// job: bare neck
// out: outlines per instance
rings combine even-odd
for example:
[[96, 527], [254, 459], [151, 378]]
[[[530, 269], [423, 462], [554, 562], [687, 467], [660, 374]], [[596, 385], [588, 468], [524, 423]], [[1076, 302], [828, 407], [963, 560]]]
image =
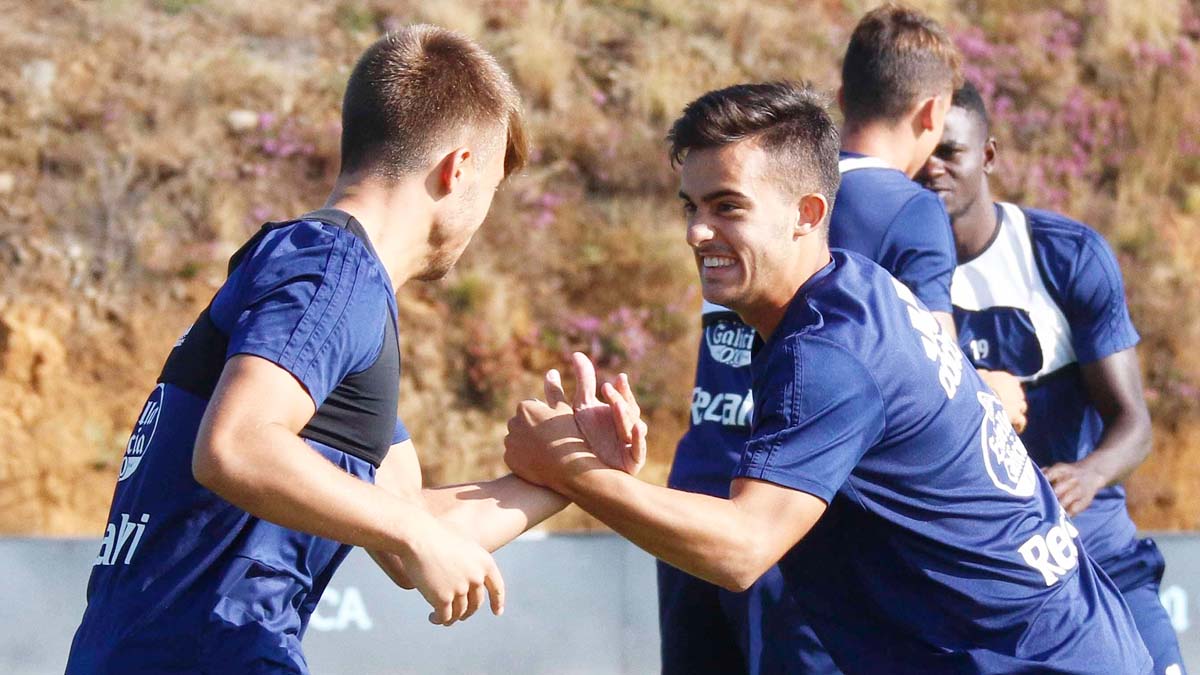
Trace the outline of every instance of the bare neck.
[[765, 295], [757, 301], [735, 309], [745, 323], [755, 329], [764, 340], [769, 340], [781, 323], [799, 289], [831, 261], [831, 257], [827, 242], [823, 240], [810, 251], [804, 251], [786, 279], [771, 286], [779, 291]]
[[956, 253], [960, 264], [978, 257], [993, 241], [1000, 224], [996, 207], [985, 178], [983, 186], [974, 202], [963, 212], [952, 219], [953, 232], [956, 244]]
[[421, 180], [403, 180], [386, 184], [376, 179], [367, 179], [352, 176], [339, 178], [325, 204], [325, 208], [337, 208], [350, 214], [361, 223], [391, 280], [394, 291], [422, 272], [429, 255], [429, 234], [433, 221], [433, 203]]
[[855, 126], [847, 125], [842, 132], [842, 150], [875, 157], [883, 161], [889, 166], [903, 172], [911, 178], [920, 168], [921, 163], [915, 162], [916, 142], [909, 130], [902, 125], [890, 126], [877, 123]]

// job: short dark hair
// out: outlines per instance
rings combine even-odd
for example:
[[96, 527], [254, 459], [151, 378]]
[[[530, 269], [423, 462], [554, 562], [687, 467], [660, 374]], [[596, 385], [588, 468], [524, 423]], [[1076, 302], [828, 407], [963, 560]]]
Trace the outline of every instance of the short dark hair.
[[957, 88], [961, 83], [961, 58], [957, 49], [942, 27], [930, 17], [916, 10], [889, 2], [869, 12], [860, 20], [851, 37], [842, 65], [842, 102], [846, 120], [850, 125], [878, 121], [898, 122], [922, 98]]
[[757, 84], [740, 84], [707, 93], [687, 105], [668, 133], [672, 165], [680, 165], [690, 150], [718, 147], [740, 141], [753, 139], [765, 150], [779, 158], [784, 167], [781, 176], [789, 185], [798, 189], [813, 185], [825, 196], [832, 206], [840, 181], [838, 166], [840, 140], [838, 130], [828, 112], [828, 99], [808, 83], [777, 81]]
[[505, 151], [505, 176], [519, 169], [527, 159], [528, 149], [519, 95], [506, 72], [485, 49], [461, 34], [435, 26], [418, 24], [385, 35], [366, 50], [350, 75], [343, 101], [341, 150], [342, 174], [364, 170], [381, 177], [398, 178], [424, 167], [438, 144], [468, 129], [503, 129], [507, 135]]
[[990, 133], [990, 120], [985, 103], [979, 91], [971, 81], [965, 80], [962, 86], [954, 91], [952, 99], [952, 106], [962, 108], [979, 119], [983, 126], [985, 139]]

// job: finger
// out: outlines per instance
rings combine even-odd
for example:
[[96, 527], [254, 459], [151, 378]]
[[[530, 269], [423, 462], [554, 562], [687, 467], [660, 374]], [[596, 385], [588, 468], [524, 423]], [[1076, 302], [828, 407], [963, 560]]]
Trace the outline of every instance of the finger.
[[482, 606], [485, 599], [486, 589], [481, 585], [473, 585], [468, 594], [468, 601], [466, 610], [459, 620], [465, 620], [471, 616]]
[[1075, 481], [1069, 478], [1065, 478], [1057, 483], [1052, 483], [1054, 491], [1060, 502], [1065, 502], [1068, 495], [1072, 493], [1076, 486]]
[[599, 402], [596, 396], [596, 375], [594, 366], [587, 356], [579, 352], [573, 352], [572, 361], [576, 379], [574, 407], [579, 408]]
[[551, 369], [546, 374], [544, 380], [544, 392], [547, 403], [550, 407], [555, 407], [560, 403], [564, 403], [568, 401], [562, 384], [560, 372], [556, 369]]
[[518, 404], [518, 413], [517, 417], [528, 427], [536, 427], [538, 423], [537, 417], [542, 411], [548, 407], [544, 402], [536, 399], [528, 399]]
[[613, 385], [609, 383], [605, 383], [602, 388], [603, 395], [610, 405], [615, 429], [622, 443], [629, 444], [633, 442], [633, 428], [639, 420], [631, 415], [625, 400]]
[[463, 618], [469, 603], [468, 593], [464, 592], [456, 595], [453, 605], [453, 610], [454, 614], [450, 621], [443, 625], [450, 626], [459, 621]]
[[429, 614], [429, 621], [434, 624], [444, 625], [449, 621], [453, 614], [452, 601], [447, 601], [434, 607], [434, 611]]
[[1078, 511], [1078, 507], [1080, 499], [1078, 495], [1072, 492], [1059, 498], [1060, 503], [1070, 516], [1075, 515]]
[[484, 582], [489, 594], [491, 609], [494, 615], [499, 616], [503, 614], [505, 603], [505, 584], [499, 570], [493, 561]]
[[1062, 468], [1060, 464], [1056, 464], [1049, 467], [1042, 468], [1042, 471], [1045, 477], [1052, 483], [1059, 478], [1062, 472]]
[[634, 468], [635, 473], [640, 470], [645, 463], [647, 458], [647, 447], [645, 439], [648, 427], [644, 422], [638, 421], [635, 425], [633, 431], [633, 439], [631, 445], [631, 458]]
[[634, 395], [628, 376], [624, 373], [620, 373], [618, 379], [618, 390], [622, 395], [632, 412], [636, 417], [640, 417], [640, 407]]

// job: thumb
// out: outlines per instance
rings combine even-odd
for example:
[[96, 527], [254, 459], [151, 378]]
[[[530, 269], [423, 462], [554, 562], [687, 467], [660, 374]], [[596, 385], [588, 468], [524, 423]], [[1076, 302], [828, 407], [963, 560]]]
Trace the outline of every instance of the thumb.
[[563, 388], [559, 371], [555, 369], [551, 369], [546, 373], [543, 384], [545, 397], [548, 405], [553, 408], [560, 403], [567, 403], [567, 398]]

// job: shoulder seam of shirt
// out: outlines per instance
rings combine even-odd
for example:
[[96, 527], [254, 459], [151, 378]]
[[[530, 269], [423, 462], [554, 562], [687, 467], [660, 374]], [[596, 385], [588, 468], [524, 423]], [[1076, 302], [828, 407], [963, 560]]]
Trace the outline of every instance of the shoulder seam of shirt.
[[[348, 292], [352, 300], [356, 296], [355, 291], [360, 285], [360, 270], [365, 257], [370, 258], [370, 252], [358, 237], [347, 231], [343, 230], [335, 235], [340, 238], [346, 235], [352, 239], [347, 245], [349, 247], [343, 256], [342, 264], [344, 269], [339, 273], [334, 292], [343, 284], [343, 280], [348, 274], [352, 275]], [[315, 367], [318, 360], [314, 357], [319, 355], [332, 346], [335, 335], [342, 329], [350, 303], [343, 303], [338, 316], [334, 321], [332, 327], [319, 347], [315, 349], [313, 361], [310, 365], [308, 371]], [[370, 368], [382, 353], [384, 338], [387, 329], [383, 325], [380, 337], [380, 346], [372, 358], [368, 360], [366, 367], [356, 370], [347, 370], [347, 375], [362, 372]]]
[[[320, 282], [314, 291], [313, 295], [300, 320], [301, 324], [308, 318], [313, 306], [320, 299], [326, 307], [330, 299], [336, 294], [337, 286], [341, 284], [344, 271], [344, 263], [348, 250], [346, 244], [341, 238], [337, 228], [324, 223], [319, 223], [320, 229], [331, 236], [331, 240], [328, 251], [320, 269]], [[312, 338], [311, 332], [305, 338], [304, 342], [293, 346], [294, 333], [284, 344], [280, 352], [281, 358], [291, 350], [296, 350], [297, 359], [304, 347]], [[333, 287], [329, 288], [329, 277], [331, 273], [336, 273], [333, 283]], [[323, 290], [329, 294], [329, 298], [321, 298]], [[334, 270], [335, 264], [338, 269]]]
[[[382, 263], [377, 258], [365, 241], [347, 230], [342, 231], [354, 240], [350, 243], [351, 251], [358, 253], [355, 262], [356, 277], [352, 288], [356, 290], [359, 286], [358, 272], [361, 268], [364, 261], [370, 266], [382, 267]], [[381, 323], [380, 330], [379, 347], [360, 369], [348, 371], [348, 375], [361, 373], [371, 368], [383, 354], [383, 350], [386, 346], [387, 327]], [[385, 298], [385, 321], [393, 321], [391, 299]], [[385, 292], [389, 295], [393, 292], [383, 283]], [[370, 283], [370, 278], [362, 280], [364, 284]], [[399, 332], [398, 326], [395, 331]], [[339, 317], [339, 326], [341, 322]]]
[[[301, 223], [314, 222], [297, 220], [272, 229], [264, 233], [253, 235], [262, 237], [257, 243], [238, 263], [229, 276], [235, 271], [240, 275], [235, 288], [230, 288], [236, 298], [241, 297], [245, 290], [248, 283], [254, 276], [244, 272], [248, 266], [255, 263], [267, 240], [275, 235], [286, 236], [280, 234], [287, 230], [291, 230]], [[287, 350], [291, 338], [289, 338], [278, 351], [278, 358], [282, 359]], [[331, 237], [331, 249], [336, 243], [336, 233], [325, 233]], [[214, 299], [229, 287], [223, 285], [214, 295]], [[243, 311], [245, 307], [238, 307], [238, 311], [233, 314], [234, 318]]]
[[885, 235], [887, 234], [897, 221], [901, 213], [903, 213], [914, 201], [923, 196], [922, 192], [926, 192], [925, 188], [920, 188], [906, 200], [901, 205], [892, 216], [884, 230]]
[[798, 343], [800, 339], [806, 338], [820, 341], [833, 347], [849, 356], [868, 377], [875, 390], [881, 409], [883, 420], [883, 429], [888, 428], [887, 410], [882, 393], [881, 389], [871, 370], [852, 352], [839, 343], [822, 336], [809, 333], [800, 333], [793, 336]]
[[[1075, 253], [1071, 271], [1071, 276], [1065, 294], [1066, 299], [1074, 300], [1076, 287], [1080, 277], [1080, 272], [1088, 262], [1089, 257], [1100, 265], [1106, 275], [1115, 275], [1119, 282], [1123, 284], [1119, 268], [1110, 270], [1109, 265], [1110, 261], [1102, 235], [1091, 229], [1085, 227], [1074, 233], [1073, 237], [1078, 244], [1078, 249]], [[1124, 304], [1124, 296], [1120, 299]], [[1068, 311], [1064, 306], [1063, 311]]]
[[[1071, 276], [1061, 288], [1062, 298], [1054, 297], [1057, 295], [1050, 286], [1050, 281], [1057, 285], [1058, 279], [1044, 279], [1051, 296], [1065, 313], [1068, 308], [1061, 305], [1069, 299], [1077, 278], [1076, 272], [1079, 268], [1083, 253], [1088, 244], [1089, 234], [1100, 236], [1097, 232], [1083, 224], [1060, 216], [1065, 222], [1054, 222], [1035, 219], [1028, 209], [1026, 215], [1029, 224], [1031, 243], [1035, 250], [1035, 257], [1039, 252], [1043, 255], [1053, 254], [1062, 259], [1066, 258], [1044, 239], [1068, 240], [1077, 248], [1071, 256]], [[1044, 270], [1039, 262], [1039, 271], [1048, 277], [1048, 270]], [[1058, 216], [1052, 212], [1033, 210], [1038, 212]]]
[[[1115, 259], [1115, 252], [1110, 253], [1111, 247], [1100, 232], [1083, 223], [1062, 216], [1063, 222], [1043, 222], [1037, 224], [1036, 228], [1049, 237], [1057, 236], [1069, 239], [1076, 247], [1071, 265], [1071, 275], [1062, 291], [1062, 300], [1048, 287], [1055, 302], [1067, 318], [1070, 325], [1075, 312], [1075, 287], [1079, 278], [1079, 272], [1085, 265], [1086, 258], [1090, 255], [1103, 269], [1105, 275], [1110, 279], [1115, 278], [1124, 291], [1124, 280], [1120, 268]], [[1078, 362], [1082, 364], [1095, 362], [1117, 352], [1136, 346], [1141, 339], [1135, 337], [1117, 342], [1125, 346], [1097, 358], [1090, 358], [1094, 352], [1089, 351], [1087, 360], [1077, 352]], [[1128, 303], [1123, 292], [1119, 296], [1119, 301], [1122, 306], [1119, 311], [1124, 314], [1128, 315]], [[1035, 239], [1034, 244], [1038, 249], [1042, 248]], [[1072, 344], [1076, 337], [1072, 328]], [[1032, 231], [1035, 227], [1031, 219], [1030, 227]], [[1130, 325], [1136, 337], [1136, 328]]]

